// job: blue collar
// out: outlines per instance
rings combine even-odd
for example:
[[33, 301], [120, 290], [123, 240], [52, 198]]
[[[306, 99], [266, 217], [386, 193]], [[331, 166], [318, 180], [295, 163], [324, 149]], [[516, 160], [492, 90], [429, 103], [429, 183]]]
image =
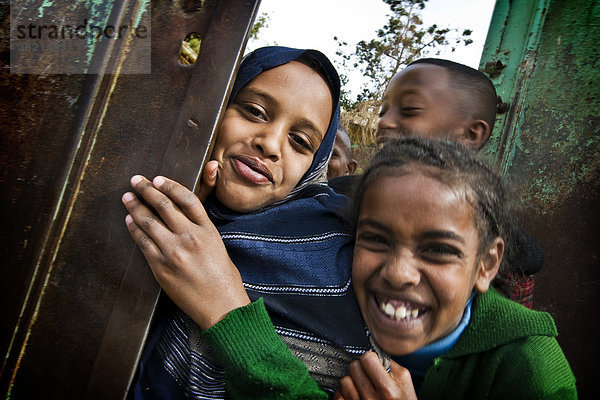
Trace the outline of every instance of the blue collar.
[[458, 340], [460, 336], [470, 322], [471, 314], [472, 302], [475, 295], [475, 291], [470, 297], [466, 304], [462, 318], [458, 326], [447, 336], [435, 342], [429, 344], [421, 348], [410, 354], [403, 356], [391, 356], [394, 361], [408, 369], [413, 377], [423, 377], [425, 373], [435, 358], [446, 352], [453, 347]]

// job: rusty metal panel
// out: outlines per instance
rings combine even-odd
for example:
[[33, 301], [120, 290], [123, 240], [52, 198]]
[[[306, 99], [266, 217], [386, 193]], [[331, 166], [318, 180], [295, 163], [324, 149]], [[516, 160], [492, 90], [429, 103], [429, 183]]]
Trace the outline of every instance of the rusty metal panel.
[[502, 97], [509, 105], [509, 112], [499, 118], [494, 136], [486, 148], [487, 154], [497, 162], [520, 197], [523, 224], [539, 243], [545, 255], [545, 268], [537, 275], [533, 308], [549, 311], [556, 320], [559, 332], [558, 339], [575, 373], [581, 398], [599, 398], [600, 389], [595, 382], [595, 365], [599, 356], [600, 315], [596, 310], [600, 297], [600, 249], [597, 230], [600, 225], [600, 83], [600, 2], [595, 0], [561, 1], [518, 1], [498, 0], [480, 66], [500, 61], [504, 69], [495, 72], [492, 77]]
[[[119, 200], [132, 174], [141, 173], [151, 177], [160, 173], [174, 178], [193, 189], [207, 154], [258, 6], [258, 1], [124, 1], [95, 3], [94, 14], [113, 22], [151, 18], [151, 74], [123, 72], [137, 68], [149, 55], [133, 45], [91, 47], [90, 61], [115, 74], [11, 74], [8, 41], [1, 41], [0, 160], [1, 171], [2, 243], [6, 260], [0, 269], [1, 351], [3, 362], [0, 377], [1, 394], [13, 398], [124, 398], [133, 373], [159, 291], [141, 255], [132, 242], [124, 224], [125, 211]], [[199, 33], [203, 40], [197, 63], [183, 66], [178, 59], [182, 40], [191, 32]], [[38, 1], [28, 12], [44, 12], [60, 20], [84, 2], [66, 3]], [[8, 4], [0, 4], [0, 18], [4, 32], [8, 32], [9, 19]], [[52, 64], [54, 55], [41, 52], [38, 58]]]

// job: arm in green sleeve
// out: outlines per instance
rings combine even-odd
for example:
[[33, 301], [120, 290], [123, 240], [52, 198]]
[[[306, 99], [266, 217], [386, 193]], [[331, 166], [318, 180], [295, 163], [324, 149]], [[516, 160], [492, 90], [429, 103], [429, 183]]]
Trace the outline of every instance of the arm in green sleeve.
[[227, 393], [233, 399], [328, 399], [327, 394], [319, 388], [317, 384], [311, 377], [305, 365], [294, 356], [276, 332], [261, 298], [247, 306], [233, 310], [221, 321], [202, 333], [220, 359], [224, 367]]

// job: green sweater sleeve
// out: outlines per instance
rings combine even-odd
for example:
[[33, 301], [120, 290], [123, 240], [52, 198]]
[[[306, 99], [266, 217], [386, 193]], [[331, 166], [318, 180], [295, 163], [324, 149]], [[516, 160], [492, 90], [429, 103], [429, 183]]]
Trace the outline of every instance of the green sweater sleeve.
[[311, 377], [305, 365], [294, 356], [276, 332], [261, 298], [247, 306], [233, 310], [221, 321], [203, 333], [222, 363], [225, 371], [226, 389], [229, 397], [233, 399], [328, 399], [327, 394], [321, 390]]

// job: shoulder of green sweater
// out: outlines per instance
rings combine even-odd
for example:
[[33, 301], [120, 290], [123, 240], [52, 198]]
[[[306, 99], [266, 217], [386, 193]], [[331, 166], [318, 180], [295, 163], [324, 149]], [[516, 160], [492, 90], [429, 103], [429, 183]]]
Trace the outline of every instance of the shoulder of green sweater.
[[478, 294], [474, 300], [470, 322], [456, 344], [445, 356], [450, 357], [456, 357], [476, 352], [486, 351], [517, 340], [533, 336], [542, 336], [554, 338], [558, 335], [554, 321], [548, 313], [529, 309], [499, 294], [494, 288], [490, 287], [486, 293]]

